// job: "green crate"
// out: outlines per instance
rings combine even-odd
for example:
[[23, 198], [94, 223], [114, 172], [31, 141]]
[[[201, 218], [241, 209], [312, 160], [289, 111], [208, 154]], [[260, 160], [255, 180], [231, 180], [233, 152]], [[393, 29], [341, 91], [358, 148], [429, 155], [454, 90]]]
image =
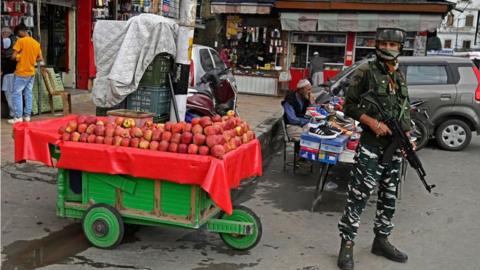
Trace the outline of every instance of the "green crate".
[[168, 77], [168, 73], [170, 73], [172, 69], [173, 59], [170, 55], [166, 54], [161, 54], [156, 56], [152, 62], [147, 68], [139, 84], [144, 86], [161, 87], [167, 87], [169, 84]]
[[[168, 116], [170, 112], [171, 93], [169, 88], [143, 86], [139, 86], [139, 88], [128, 96], [127, 95], [126, 101], [126, 105], [127, 109], [138, 111], [154, 113], [157, 119]], [[154, 117], [154, 121], [157, 122], [156, 120]]]

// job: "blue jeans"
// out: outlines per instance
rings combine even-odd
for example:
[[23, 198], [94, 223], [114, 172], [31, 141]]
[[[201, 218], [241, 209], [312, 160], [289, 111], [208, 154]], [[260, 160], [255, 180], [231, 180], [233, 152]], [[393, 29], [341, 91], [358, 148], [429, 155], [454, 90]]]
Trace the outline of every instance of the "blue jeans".
[[[14, 118], [21, 118], [22, 116], [26, 117], [31, 115], [32, 111], [32, 91], [34, 80], [34, 76], [24, 77], [19, 76], [15, 75], [13, 91], [12, 96], [12, 101], [14, 109]], [[25, 110], [23, 104], [23, 95], [25, 98]]]

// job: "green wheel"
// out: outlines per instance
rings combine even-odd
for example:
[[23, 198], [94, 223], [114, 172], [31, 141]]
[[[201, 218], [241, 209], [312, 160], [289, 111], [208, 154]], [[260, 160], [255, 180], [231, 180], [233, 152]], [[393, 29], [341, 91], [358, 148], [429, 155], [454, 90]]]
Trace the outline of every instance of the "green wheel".
[[240, 235], [228, 233], [219, 233], [222, 240], [230, 247], [237, 250], [248, 250], [256, 246], [260, 240], [262, 235], [262, 225], [260, 219], [253, 211], [246, 207], [242, 206], [237, 206], [233, 208], [233, 212], [230, 216], [223, 212], [220, 217], [221, 219], [233, 221], [250, 222], [254, 224], [252, 233], [248, 235]]
[[119, 245], [123, 238], [124, 234], [124, 224], [120, 215], [116, 209], [109, 205], [101, 203], [102, 204], [96, 204], [90, 207], [86, 212], [83, 219], [83, 230], [85, 235], [92, 245], [105, 249], [111, 249]]

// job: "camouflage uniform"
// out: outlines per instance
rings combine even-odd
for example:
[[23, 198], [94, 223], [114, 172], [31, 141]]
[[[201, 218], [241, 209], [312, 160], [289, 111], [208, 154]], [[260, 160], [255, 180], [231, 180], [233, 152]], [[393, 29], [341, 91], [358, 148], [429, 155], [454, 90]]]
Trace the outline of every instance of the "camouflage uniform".
[[[343, 239], [353, 241], [357, 233], [360, 221], [360, 217], [370, 196], [378, 183], [378, 194], [377, 207], [374, 230], [375, 234], [381, 236], [388, 236], [393, 228], [392, 219], [394, 215], [398, 184], [400, 177], [401, 153], [397, 149], [390, 163], [382, 164], [381, 160], [385, 148], [390, 144], [391, 140], [388, 136], [376, 137], [375, 133], [366, 125], [362, 125], [363, 130], [360, 142], [356, 155], [356, 162], [351, 172], [351, 179], [348, 186], [347, 201], [343, 215], [339, 223], [340, 235]], [[359, 98], [361, 94], [372, 89], [381, 103], [380, 107], [390, 116], [401, 117], [400, 121], [405, 131], [410, 131], [410, 120], [408, 92], [404, 78], [397, 70], [389, 75], [382, 61], [372, 61], [359, 67], [353, 76], [350, 86], [346, 95], [345, 113], [358, 121], [362, 113], [382, 121], [375, 106]], [[401, 113], [403, 107], [405, 111]]]

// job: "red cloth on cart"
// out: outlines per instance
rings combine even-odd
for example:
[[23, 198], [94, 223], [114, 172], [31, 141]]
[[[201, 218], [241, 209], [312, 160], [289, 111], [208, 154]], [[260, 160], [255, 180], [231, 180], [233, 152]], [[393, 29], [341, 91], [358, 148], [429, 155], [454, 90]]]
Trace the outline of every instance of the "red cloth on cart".
[[77, 116], [68, 116], [49, 120], [19, 123], [14, 125], [15, 147], [15, 161], [31, 160], [42, 162], [47, 165], [53, 166], [49, 152], [48, 143], [53, 143], [59, 145], [61, 154], [60, 159], [55, 166], [61, 168], [72, 169], [97, 173], [122, 174], [151, 179], [163, 179], [182, 184], [193, 184], [201, 186], [208, 193], [217, 206], [228, 213], [232, 214], [232, 206], [230, 194], [230, 189], [239, 186], [240, 180], [254, 176], [260, 176], [262, 172], [262, 160], [260, 142], [256, 139], [241, 146], [234, 151], [227, 153], [222, 160], [210, 156], [190, 155], [146, 150], [134, 148], [72, 142], [64, 142], [59, 140], [58, 128]]

